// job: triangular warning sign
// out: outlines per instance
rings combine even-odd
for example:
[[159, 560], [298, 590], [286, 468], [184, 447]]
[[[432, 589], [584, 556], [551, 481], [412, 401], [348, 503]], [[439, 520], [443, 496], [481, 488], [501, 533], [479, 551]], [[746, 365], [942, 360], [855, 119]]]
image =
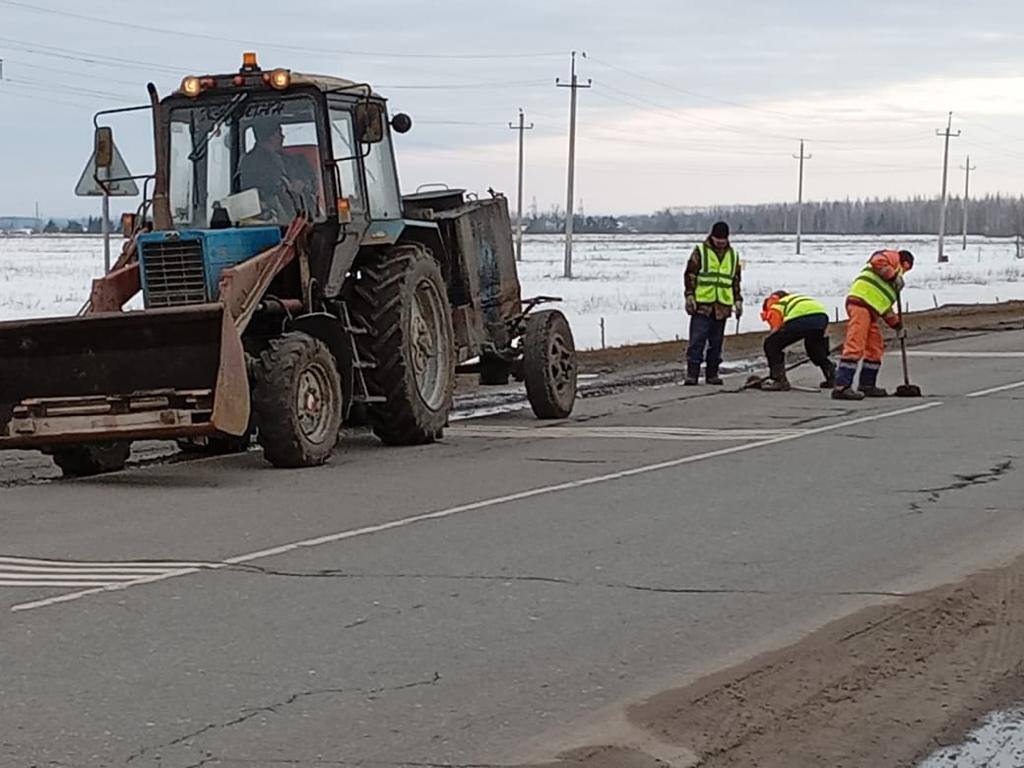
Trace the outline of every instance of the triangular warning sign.
[[[101, 171], [101, 178], [114, 179], [106, 184], [107, 190], [106, 194], [116, 197], [131, 197], [139, 195], [139, 189], [134, 180], [126, 177], [132, 176], [117, 146], [113, 144], [113, 156], [110, 168]], [[75, 195], [80, 196], [101, 196], [105, 194], [103, 187], [96, 180], [97, 171], [95, 150], [87, 164], [75, 188]]]

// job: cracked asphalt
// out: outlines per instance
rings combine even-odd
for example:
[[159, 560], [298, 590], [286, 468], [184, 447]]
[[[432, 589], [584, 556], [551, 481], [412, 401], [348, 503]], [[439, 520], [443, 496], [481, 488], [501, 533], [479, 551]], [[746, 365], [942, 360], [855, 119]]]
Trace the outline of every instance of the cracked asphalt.
[[[0, 586], [0, 765], [162, 768], [216, 766], [510, 766], [552, 759], [618, 719], [626, 705], [800, 637], [827, 620], [1007, 561], [1024, 550], [1021, 412], [1024, 387], [966, 396], [1024, 380], [1024, 357], [912, 357], [911, 372], [925, 399], [835, 403], [822, 393], [742, 393], [667, 385], [582, 399], [564, 437], [501, 434], [509, 427], [544, 429], [523, 412], [453, 424], [441, 445], [391, 450], [364, 436], [351, 439], [327, 468], [298, 471], [271, 471], [256, 453], [187, 463], [154, 463], [92, 480], [0, 488], [0, 560], [29, 574], [47, 568], [100, 578], [119, 564], [169, 563], [158, 577], [106, 588]], [[920, 351], [1024, 353], [1024, 331], [1005, 331], [917, 347]], [[890, 355], [881, 379], [891, 389], [899, 382], [898, 357]], [[813, 387], [816, 371], [799, 369], [796, 381]], [[608, 439], [608, 428], [629, 430], [630, 439]]]

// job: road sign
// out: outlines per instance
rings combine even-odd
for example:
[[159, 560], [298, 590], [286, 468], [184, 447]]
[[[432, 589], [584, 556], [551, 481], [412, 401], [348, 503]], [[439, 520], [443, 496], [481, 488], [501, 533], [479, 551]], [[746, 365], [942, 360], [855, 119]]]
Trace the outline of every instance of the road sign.
[[[134, 180], [126, 178], [132, 175], [127, 166], [118, 148], [113, 144], [113, 156], [111, 165], [108, 169], [97, 169], [96, 154], [94, 150], [75, 188], [75, 195], [80, 196], [96, 196], [131, 197], [139, 195], [139, 189]], [[106, 184], [107, 190], [105, 193], [103, 186], [96, 180], [97, 170], [101, 178], [120, 179]]]

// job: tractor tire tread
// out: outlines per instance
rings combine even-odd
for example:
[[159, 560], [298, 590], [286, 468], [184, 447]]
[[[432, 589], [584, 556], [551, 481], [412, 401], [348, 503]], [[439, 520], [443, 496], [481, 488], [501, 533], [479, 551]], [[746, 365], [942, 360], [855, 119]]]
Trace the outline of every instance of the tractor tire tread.
[[[263, 449], [266, 460], [276, 467], [292, 468], [322, 465], [331, 457], [340, 436], [341, 414], [340, 378], [334, 360], [327, 346], [321, 341], [301, 332], [290, 332], [271, 340], [254, 367], [253, 405], [257, 430], [257, 441]], [[319, 445], [309, 444], [300, 437], [292, 385], [298, 369], [306, 362], [321, 357], [333, 380], [336, 407], [335, 425], [331, 432], [335, 437]]]
[[[368, 421], [375, 435], [387, 445], [418, 445], [427, 444], [441, 438], [448, 419], [454, 391], [454, 358], [450, 362], [450, 374], [443, 407], [434, 412], [423, 403], [403, 355], [402, 309], [405, 303], [414, 299], [408, 279], [422, 263], [424, 269], [433, 270], [442, 296], [447, 303], [447, 290], [438, 265], [428, 250], [419, 245], [400, 245], [392, 248], [371, 268], [362, 268], [363, 283], [354, 292], [353, 310], [369, 332], [356, 339], [360, 358], [376, 360], [377, 366], [366, 375], [378, 393], [386, 398], [386, 402], [371, 405], [367, 410]], [[449, 349], [454, 351], [454, 340], [449, 318]]]
[[61, 469], [63, 476], [68, 478], [87, 477], [123, 470], [131, 453], [131, 442], [118, 441], [110, 443], [88, 444], [71, 446], [54, 450], [52, 456], [55, 464]]
[[542, 310], [527, 316], [523, 345], [523, 370], [528, 399], [535, 415], [540, 419], [564, 419], [571, 414], [576, 395], [574, 371], [571, 396], [560, 397], [548, 373], [547, 346], [552, 334], [560, 330], [566, 343], [575, 351], [571, 329], [564, 315], [559, 310]]

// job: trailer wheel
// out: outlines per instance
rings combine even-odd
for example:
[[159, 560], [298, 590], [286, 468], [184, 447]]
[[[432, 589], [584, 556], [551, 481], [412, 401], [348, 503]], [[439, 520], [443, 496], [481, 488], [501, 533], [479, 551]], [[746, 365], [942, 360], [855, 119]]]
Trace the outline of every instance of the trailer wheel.
[[506, 360], [488, 355], [482, 355], [480, 361], [479, 384], [486, 386], [504, 385], [508, 383], [510, 375], [512, 371], [512, 364]]
[[368, 408], [368, 420], [378, 438], [388, 445], [417, 445], [429, 443], [441, 437], [451, 408], [455, 381], [455, 347], [451, 313], [446, 287], [438, 264], [423, 247], [411, 244], [391, 248], [378, 262], [360, 268], [361, 277], [355, 285], [353, 308], [369, 333], [357, 339], [362, 357], [377, 364], [368, 376], [387, 401]]
[[87, 477], [110, 472], [120, 471], [124, 468], [131, 451], [131, 442], [118, 441], [116, 442], [79, 445], [55, 449], [52, 454], [54, 462], [62, 471], [64, 477]]
[[302, 332], [292, 332], [271, 340], [254, 367], [253, 405], [257, 430], [257, 440], [263, 448], [266, 460], [277, 467], [293, 468], [321, 465], [329, 459], [338, 441], [343, 411], [341, 383], [334, 357], [323, 342]]
[[535, 415], [541, 419], [555, 419], [566, 418], [571, 414], [576, 396], [577, 366], [574, 342], [570, 326], [562, 313], [556, 310], [543, 310], [527, 316], [524, 343], [523, 370], [528, 398]]

